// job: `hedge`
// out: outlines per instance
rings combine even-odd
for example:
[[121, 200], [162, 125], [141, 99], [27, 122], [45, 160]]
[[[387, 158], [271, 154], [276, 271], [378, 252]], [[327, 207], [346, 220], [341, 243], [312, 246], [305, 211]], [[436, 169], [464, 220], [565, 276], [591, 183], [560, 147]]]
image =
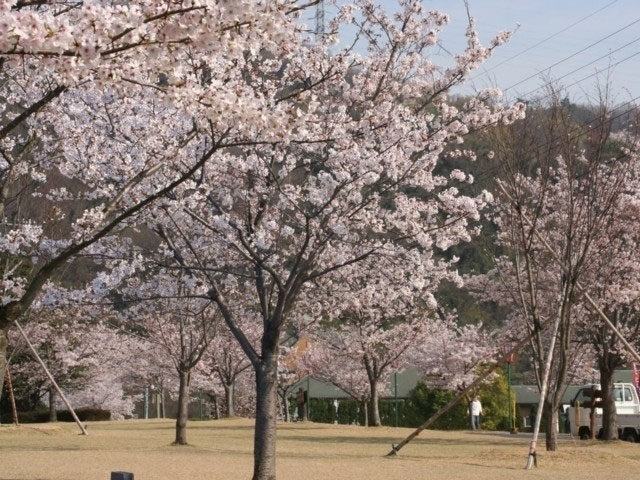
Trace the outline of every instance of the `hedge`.
[[[74, 410], [81, 421], [105, 421], [111, 419], [111, 413], [107, 410], [92, 408], [82, 408]], [[47, 423], [49, 420], [49, 410], [35, 410], [37, 411], [23, 412], [18, 412], [18, 418], [20, 423]], [[73, 422], [74, 420], [69, 410], [57, 410], [57, 419], [61, 422]]]

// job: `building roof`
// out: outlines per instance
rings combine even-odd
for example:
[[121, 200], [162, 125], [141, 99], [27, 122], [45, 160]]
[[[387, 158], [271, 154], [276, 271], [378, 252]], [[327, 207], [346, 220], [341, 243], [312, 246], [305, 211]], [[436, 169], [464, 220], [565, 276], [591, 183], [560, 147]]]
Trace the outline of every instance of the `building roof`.
[[[335, 385], [315, 378], [311, 376], [305, 377], [290, 387], [289, 392], [293, 395], [300, 387], [305, 391], [309, 390], [309, 398], [337, 399], [350, 398], [348, 394]], [[395, 385], [397, 382], [398, 398], [408, 398], [411, 391], [415, 388], [421, 377], [417, 371], [412, 369], [408, 369], [395, 374], [391, 375], [386, 391], [390, 393], [388, 396], [393, 397], [395, 393]], [[387, 397], [383, 393], [382, 398]]]

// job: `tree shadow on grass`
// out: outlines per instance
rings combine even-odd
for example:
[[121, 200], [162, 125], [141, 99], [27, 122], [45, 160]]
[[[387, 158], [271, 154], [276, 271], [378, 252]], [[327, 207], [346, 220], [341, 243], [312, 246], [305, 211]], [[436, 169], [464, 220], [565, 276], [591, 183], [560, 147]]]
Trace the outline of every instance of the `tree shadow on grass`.
[[475, 467], [480, 467], [495, 470], [501, 469], [506, 470], [516, 470], [520, 471], [525, 469], [524, 468], [518, 467], [500, 466], [484, 464], [468, 462], [455, 462], [463, 465], [467, 465]]
[[[279, 437], [279, 441], [288, 441], [318, 443], [326, 443], [367, 444], [373, 444], [388, 445], [401, 443], [402, 437], [388, 436], [384, 437], [342, 436], [308, 436], [284, 435]], [[479, 447], [490, 446], [513, 446], [514, 443], [503, 440], [495, 439], [491, 440], [483, 439], [448, 439], [423, 437], [421, 438], [416, 438], [410, 443], [418, 445], [449, 445], [453, 446], [458, 445], [474, 445]]]

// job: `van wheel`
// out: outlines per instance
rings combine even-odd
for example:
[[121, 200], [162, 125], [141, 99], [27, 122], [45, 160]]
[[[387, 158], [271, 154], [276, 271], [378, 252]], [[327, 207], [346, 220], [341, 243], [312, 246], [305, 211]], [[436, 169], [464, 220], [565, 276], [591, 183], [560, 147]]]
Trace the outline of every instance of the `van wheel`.
[[625, 429], [623, 433], [621, 440], [629, 442], [638, 442], [636, 433], [633, 430], [629, 429]]
[[589, 440], [590, 438], [590, 433], [588, 428], [584, 427], [579, 429], [579, 438], [582, 440]]

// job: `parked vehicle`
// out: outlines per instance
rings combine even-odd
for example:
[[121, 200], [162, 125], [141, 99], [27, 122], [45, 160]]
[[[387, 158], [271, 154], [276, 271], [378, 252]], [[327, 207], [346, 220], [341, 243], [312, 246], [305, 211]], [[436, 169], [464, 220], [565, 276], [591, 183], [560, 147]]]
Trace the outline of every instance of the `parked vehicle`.
[[[619, 439], [634, 442], [640, 442], [640, 403], [637, 390], [633, 384], [627, 383], [615, 383], [614, 388], [614, 396], [616, 408]], [[590, 405], [592, 400], [591, 391], [601, 389], [599, 384], [590, 384], [583, 387], [579, 390], [574, 398], [568, 411], [572, 435], [577, 436], [584, 440], [589, 439], [591, 435]], [[600, 438], [602, 431], [602, 408], [595, 408], [595, 426], [596, 436]]]

